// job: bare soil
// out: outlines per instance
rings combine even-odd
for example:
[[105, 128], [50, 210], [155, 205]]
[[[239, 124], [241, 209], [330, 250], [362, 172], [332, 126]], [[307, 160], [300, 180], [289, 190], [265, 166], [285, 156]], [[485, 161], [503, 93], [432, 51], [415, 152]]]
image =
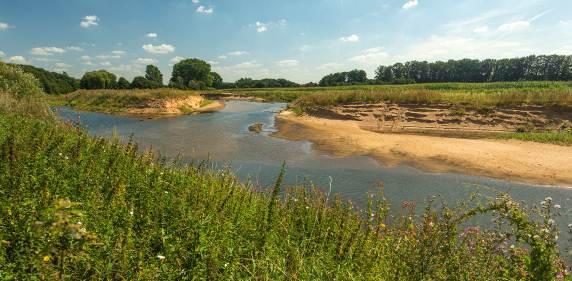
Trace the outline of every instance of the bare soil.
[[[294, 140], [310, 140], [315, 144], [316, 148], [329, 151], [338, 156], [367, 155], [378, 159], [383, 165], [392, 166], [403, 164], [412, 165], [427, 171], [436, 172], [453, 172], [539, 184], [572, 187], [572, 147], [510, 140], [484, 139], [474, 139], [451, 137], [451, 133], [462, 131], [473, 132], [509, 131], [530, 120], [546, 120], [543, 126], [570, 124], [569, 113], [550, 113], [534, 108], [522, 112], [500, 109], [489, 115], [476, 117], [472, 114], [456, 117], [448, 113], [449, 109], [445, 108], [407, 107], [408, 109], [389, 107], [384, 112], [376, 105], [363, 105], [359, 107], [354, 105], [342, 107], [320, 113], [320, 117], [310, 116], [298, 116], [288, 111], [283, 112], [277, 116], [278, 137]], [[448, 137], [401, 133], [410, 130], [410, 125], [432, 132], [448, 133]], [[378, 120], [385, 115], [385, 123], [378, 124]], [[550, 114], [557, 116], [549, 120], [544, 118]]]

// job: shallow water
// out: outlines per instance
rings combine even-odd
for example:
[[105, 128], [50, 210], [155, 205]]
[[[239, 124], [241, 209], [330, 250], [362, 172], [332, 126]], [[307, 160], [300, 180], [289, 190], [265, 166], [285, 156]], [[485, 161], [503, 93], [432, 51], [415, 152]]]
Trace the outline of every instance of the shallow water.
[[[341, 194], [346, 198], [363, 205], [368, 192], [378, 192], [380, 183], [383, 183], [385, 197], [396, 206], [405, 200], [418, 202], [422, 205], [427, 198], [436, 195], [442, 200], [453, 203], [468, 198], [473, 191], [493, 197], [498, 191], [507, 192], [517, 200], [521, 200], [529, 205], [536, 204], [548, 196], [552, 197], [556, 204], [562, 205], [562, 217], [558, 219], [562, 226], [572, 222], [572, 189], [519, 183], [450, 173], [429, 173], [407, 166], [388, 168], [369, 157], [336, 157], [313, 149], [310, 142], [285, 140], [270, 136], [274, 129], [274, 115], [287, 105], [282, 103], [259, 103], [244, 101], [228, 101], [224, 110], [218, 112], [169, 118], [150, 119], [83, 112], [77, 112], [67, 108], [57, 108], [59, 115], [64, 119], [78, 121], [93, 135], [110, 136], [115, 129], [123, 138], [133, 135], [133, 139], [144, 147], [151, 147], [167, 156], [174, 156], [178, 154], [185, 160], [202, 160], [209, 159], [221, 166], [230, 166], [239, 177], [258, 183], [263, 188], [271, 186], [279, 172], [282, 161], [286, 161], [287, 169], [285, 183], [289, 185], [311, 182], [325, 190], [329, 189], [330, 176], [332, 180], [332, 192]], [[264, 133], [258, 134], [248, 131], [248, 126], [254, 123], [264, 123]]]

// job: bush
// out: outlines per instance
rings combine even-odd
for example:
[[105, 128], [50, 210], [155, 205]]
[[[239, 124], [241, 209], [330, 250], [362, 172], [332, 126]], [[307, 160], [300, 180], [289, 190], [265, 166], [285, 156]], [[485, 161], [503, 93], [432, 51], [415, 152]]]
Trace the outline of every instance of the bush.
[[33, 76], [32, 74], [26, 73], [20, 68], [18, 66], [10, 65], [0, 62], [0, 112], [15, 114], [20, 114], [37, 116], [46, 118], [51, 117], [51, 113], [43, 98], [44, 95], [40, 86], [38, 79]]
[[45, 93], [50, 94], [66, 94], [74, 91], [79, 88], [79, 82], [76, 78], [71, 77], [65, 73], [62, 74], [54, 72], [50, 72], [43, 69], [28, 65], [18, 65], [23, 71], [34, 75], [39, 81]]

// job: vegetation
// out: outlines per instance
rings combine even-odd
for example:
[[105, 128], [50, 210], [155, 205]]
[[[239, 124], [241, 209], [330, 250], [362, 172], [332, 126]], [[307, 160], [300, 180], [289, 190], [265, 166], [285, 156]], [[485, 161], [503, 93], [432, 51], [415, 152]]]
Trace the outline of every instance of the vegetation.
[[81, 89], [112, 89], [116, 88], [117, 84], [117, 79], [115, 75], [111, 73], [104, 70], [99, 70], [97, 71], [88, 72], [83, 75], [80, 81], [80, 85]]
[[118, 80], [117, 87], [119, 89], [129, 89], [131, 85], [130, 85], [129, 81], [125, 78], [124, 77], [120, 77]]
[[368, 82], [367, 73], [363, 70], [356, 70], [358, 69], [347, 72], [343, 72], [330, 74], [322, 78], [319, 83], [319, 86], [338, 86], [358, 84], [363, 84]]
[[172, 77], [170, 81], [170, 85], [175, 88], [184, 89], [190, 88], [195, 90], [204, 89], [212, 85], [212, 81], [211, 68], [210, 64], [202, 60], [194, 58], [196, 59], [186, 59], [176, 63], [173, 67]]
[[518, 81], [568, 81], [572, 80], [572, 56], [555, 55], [545, 56], [546, 55], [536, 56], [531, 56], [518, 58], [494, 60], [495, 59], [477, 60], [468, 59], [431, 62], [423, 61], [424, 62], [414, 61], [404, 63], [397, 63], [391, 66], [380, 66], [376, 71], [376, 75], [375, 80], [387, 83], [410, 83], [461, 82], [495, 82]]
[[156, 66], [152, 65], [147, 65], [146, 68], [146, 73], [145, 78], [150, 81], [159, 86], [159, 87], [163, 86], [163, 76], [159, 69]]
[[[184, 280], [194, 279], [225, 280], [249, 279], [270, 280], [562, 280], [568, 277], [556, 244], [558, 232], [554, 219], [561, 207], [547, 197], [535, 210], [527, 210], [503, 194], [489, 203], [474, 198], [471, 203], [453, 207], [441, 206], [431, 201], [419, 217], [415, 202], [405, 202], [397, 209], [400, 216], [390, 216], [388, 203], [381, 195], [368, 197], [368, 203], [361, 210], [337, 196], [322, 192], [315, 188], [282, 189], [283, 169], [270, 192], [259, 192], [248, 184], [242, 184], [227, 170], [209, 170], [207, 162], [184, 166], [178, 161], [170, 162], [149, 152], [140, 152], [136, 144], [90, 137], [81, 129], [41, 117], [29, 108], [18, 109], [1, 107], [0, 122], [0, 266], [0, 277], [4, 280]], [[19, 101], [28, 93], [38, 93], [33, 78], [16, 69], [9, 69], [11, 86], [2, 88], [2, 96]], [[495, 222], [490, 229], [467, 225], [469, 219], [480, 214], [492, 216]]]
[[568, 146], [572, 145], [572, 129], [568, 128], [568, 129], [558, 132], [517, 132], [508, 134], [504, 134], [498, 137], [505, 139], [516, 139], [526, 141], [530, 141], [544, 143], [549, 143]]
[[299, 84], [285, 79], [274, 79], [268, 78], [256, 80], [249, 78], [242, 78], [233, 83], [230, 84], [224, 87], [227, 88], [280, 88], [299, 87]]
[[50, 94], [66, 94], [74, 91], [79, 88], [79, 81], [76, 79], [66, 74], [68, 73], [61, 73], [51, 72], [44, 69], [28, 65], [16, 65], [25, 72], [34, 75], [40, 82], [41, 86], [45, 93]]
[[166, 88], [159, 88], [159, 89], [129, 90], [80, 90], [51, 100], [52, 105], [69, 106], [81, 110], [113, 113], [114, 112], [124, 112], [131, 108], [135, 108], [140, 107], [150, 100], [158, 100], [168, 98], [184, 98], [193, 95], [198, 95], [198, 92], [188, 91]]

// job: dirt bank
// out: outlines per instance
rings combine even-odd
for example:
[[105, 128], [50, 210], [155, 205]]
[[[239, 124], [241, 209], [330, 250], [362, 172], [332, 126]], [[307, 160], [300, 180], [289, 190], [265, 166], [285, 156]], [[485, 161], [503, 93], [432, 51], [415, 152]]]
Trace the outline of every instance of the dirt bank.
[[323, 108], [317, 107], [308, 111], [313, 116], [334, 119], [359, 121], [360, 128], [380, 132], [403, 133], [414, 133], [426, 135], [455, 135], [465, 137], [477, 137], [491, 134], [507, 132], [541, 130], [559, 130], [572, 127], [572, 109], [565, 107], [553, 107], [528, 105], [504, 107], [487, 107], [476, 109], [466, 108], [458, 105], [436, 104], [425, 105], [421, 104], [367, 103], [341, 105], [334, 107]]
[[196, 95], [198, 96], [190, 96], [183, 98], [171, 98], [151, 99], [140, 104], [135, 107], [131, 107], [126, 110], [126, 113], [131, 115], [166, 116], [170, 116], [214, 111], [224, 108], [224, 103], [219, 101], [211, 101], [207, 103], [204, 97]]
[[541, 184], [572, 187], [572, 147], [507, 140], [450, 138], [446, 137], [372, 132], [361, 127], [361, 122], [348, 118], [348, 120], [337, 120], [305, 116], [299, 117], [286, 110], [277, 116], [277, 126], [279, 130], [276, 136], [294, 140], [311, 140], [318, 149], [326, 150], [340, 156], [359, 155], [369, 155], [379, 160], [382, 164], [390, 166], [401, 164], [409, 164], [431, 172], [453, 172]]

